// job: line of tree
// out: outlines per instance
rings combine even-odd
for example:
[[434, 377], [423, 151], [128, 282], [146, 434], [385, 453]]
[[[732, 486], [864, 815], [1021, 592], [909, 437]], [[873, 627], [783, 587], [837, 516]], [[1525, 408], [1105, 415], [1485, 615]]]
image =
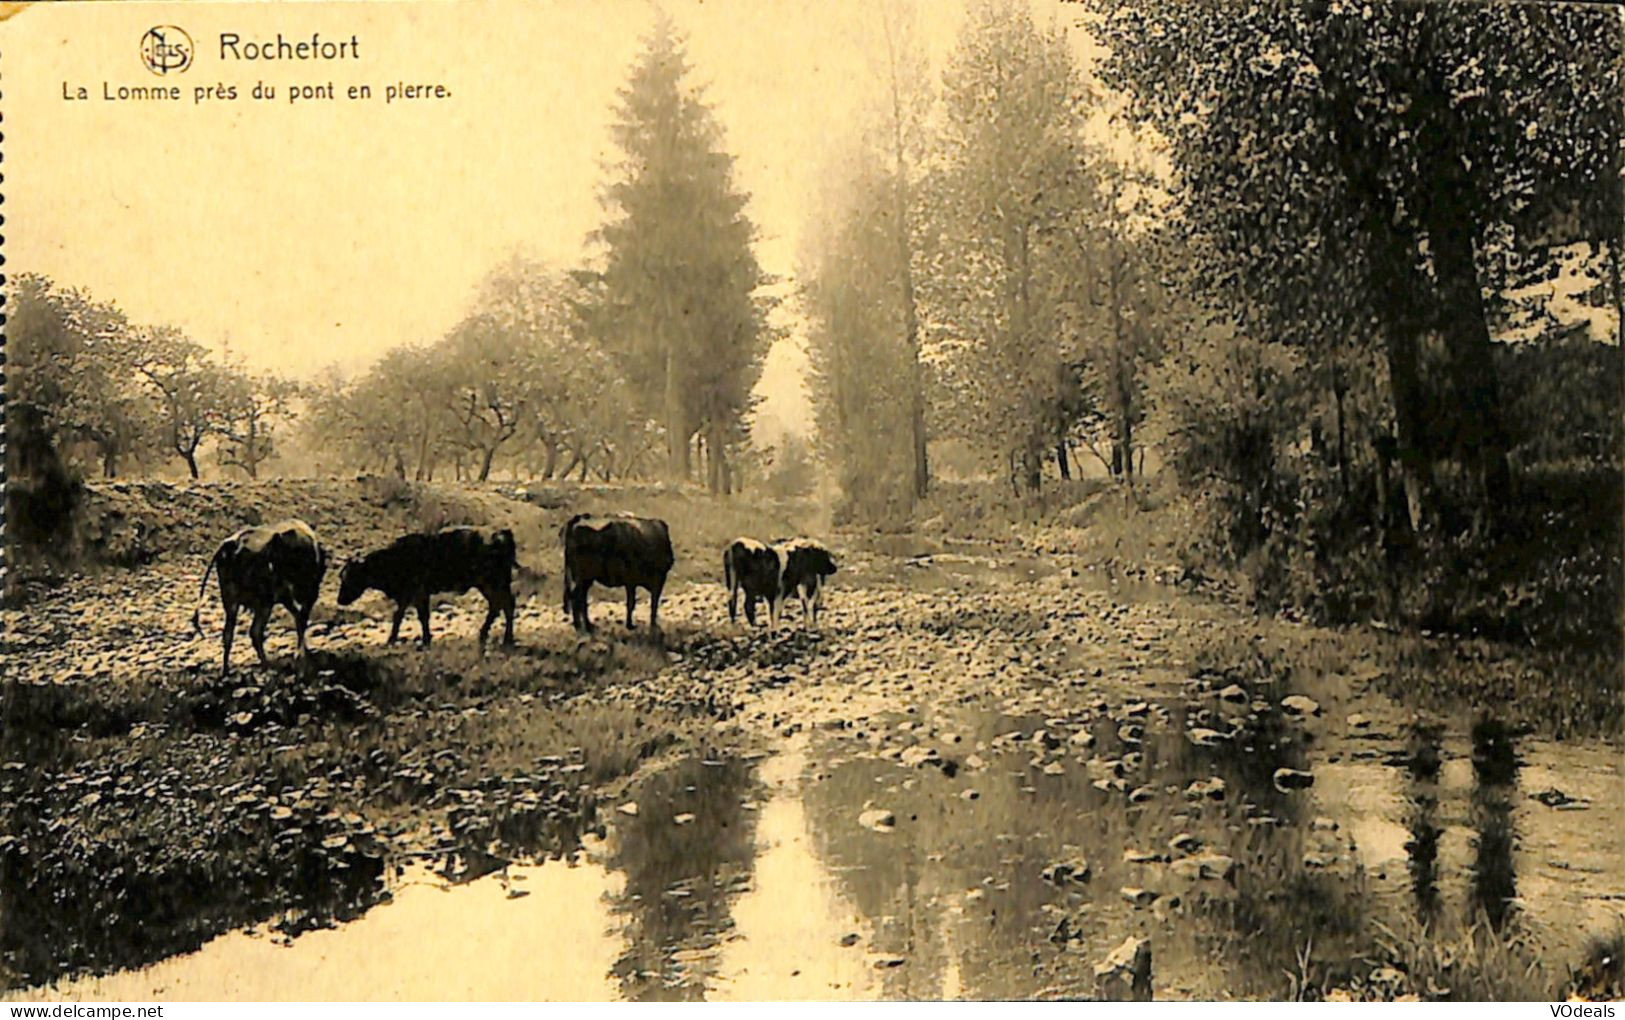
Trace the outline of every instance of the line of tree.
[[585, 331], [580, 313], [583, 291], [569, 275], [527, 258], [515, 256], [492, 272], [482, 284], [468, 314], [434, 345], [394, 347], [354, 381], [326, 378], [312, 387], [309, 429], [327, 443], [342, 464], [428, 482], [438, 477], [484, 481], [497, 469], [533, 478], [610, 479], [650, 474], [659, 438], [654, 423], [638, 415], [614, 360]]
[[563, 272], [520, 257], [490, 274], [467, 315], [446, 337], [429, 346], [396, 348], [349, 385], [330, 380], [317, 393], [312, 421], [316, 431], [335, 437], [350, 462], [426, 481], [449, 469], [455, 477], [485, 480], [497, 466], [535, 477], [615, 478], [661, 476], [681, 481], [699, 476], [714, 494], [737, 491], [750, 455], [748, 420], [765, 353], [781, 332], [768, 321], [774, 306], [752, 248], [755, 236], [717, 120], [690, 77], [683, 39], [662, 14], [632, 69], [613, 114], [612, 133], [620, 152], [600, 193], [607, 221], [590, 237], [594, 255], [585, 266]]
[[769, 321], [775, 306], [752, 246], [756, 236], [717, 120], [690, 76], [682, 38], [662, 14], [613, 110], [613, 135], [621, 151], [601, 191], [605, 217], [589, 263], [568, 273], [518, 256], [490, 272], [462, 320], [435, 343], [395, 347], [353, 380], [330, 371], [305, 387], [229, 365], [177, 329], [133, 327], [114, 306], [33, 276], [19, 277], [13, 323], [11, 402], [49, 443], [75, 461], [94, 456], [107, 477], [177, 457], [199, 478], [201, 451], [213, 448], [220, 466], [257, 477], [288, 422], [301, 418], [300, 444], [315, 468], [374, 470], [417, 479], [489, 479], [495, 469], [540, 478], [702, 477], [712, 492], [731, 493], [769, 462], [749, 445], [749, 419], [765, 353], [782, 332]]
[[[833, 163], [817, 231], [809, 232], [801, 265], [821, 441], [852, 502], [906, 509], [928, 492], [926, 408], [934, 438], [963, 440], [1003, 465], [1017, 491], [1037, 491], [1050, 461], [1063, 479], [1072, 475], [1072, 451], [1081, 446], [1126, 480], [1135, 474], [1135, 430], [1144, 415], [1141, 375], [1160, 350], [1162, 330], [1190, 314], [1162, 285], [1159, 216], [1167, 200], [1145, 168], [1109, 157], [1086, 141], [1087, 120], [1099, 104], [1096, 91], [1078, 70], [1065, 31], [1041, 27], [1025, 4], [974, 2], [937, 91], [927, 79], [909, 3], [893, 0], [876, 8], [876, 30], [886, 45], [876, 70], [883, 99], [871, 125]], [[892, 493], [901, 474], [910, 491]]]
[[[23, 273], [13, 279], [8, 299], [6, 409], [12, 451], [48, 449], [70, 468], [107, 477], [150, 470], [178, 460], [193, 478], [200, 478], [207, 449], [220, 469], [255, 478], [298, 413], [299, 387], [275, 375], [250, 372], [172, 327], [134, 324], [114, 303], [95, 299], [81, 290], [66, 288], [39, 274]], [[28, 473], [20, 462], [7, 464], [14, 478]]]
[[1144, 446], [1153, 445], [1189, 515], [1179, 540], [1193, 564], [1241, 567], [1262, 594], [1344, 617], [1369, 611], [1377, 592], [1396, 606], [1403, 580], [1425, 615], [1479, 613], [1487, 626], [1525, 625], [1532, 613], [1506, 613], [1508, 597], [1523, 606], [1619, 605], [1621, 460], [1625, 459], [1620, 252], [1625, 225], [1625, 18], [1607, 5], [1381, 0], [1192, 5], [1184, 0], [1086, 0], [1075, 25], [1039, 25], [1024, 0], [972, 0], [960, 37], [934, 81], [911, 38], [908, 0], [875, 9], [879, 109], [832, 163], [817, 223], [800, 255], [820, 444], [854, 512], [876, 516], [913, 507], [908, 409], [924, 402], [930, 437], [972, 447], [1023, 496], [1074, 472], [1071, 451], [1089, 450], [1136, 501]]

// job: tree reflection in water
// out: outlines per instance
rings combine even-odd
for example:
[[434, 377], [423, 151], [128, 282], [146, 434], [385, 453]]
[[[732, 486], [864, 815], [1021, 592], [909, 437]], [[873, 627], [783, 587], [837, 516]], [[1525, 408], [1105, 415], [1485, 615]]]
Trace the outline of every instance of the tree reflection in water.
[[[754, 786], [750, 764], [736, 759], [710, 764], [690, 758], [641, 782], [634, 797], [639, 812], [634, 816], [615, 814], [616, 833], [609, 865], [625, 874], [625, 887], [614, 907], [624, 917], [627, 948], [612, 971], [628, 1000], [697, 1001], [704, 999], [708, 983], [715, 975], [718, 952], [734, 926], [730, 911], [736, 898], [749, 885], [754, 853], [755, 813], [742, 806], [752, 797]], [[674, 819], [685, 814], [694, 818], [681, 824]]]

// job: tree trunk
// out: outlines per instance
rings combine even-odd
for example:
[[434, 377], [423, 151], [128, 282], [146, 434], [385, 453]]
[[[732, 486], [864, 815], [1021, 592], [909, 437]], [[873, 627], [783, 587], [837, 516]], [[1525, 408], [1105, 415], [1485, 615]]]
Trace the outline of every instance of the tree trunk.
[[888, 54], [893, 121], [893, 153], [896, 165], [894, 195], [898, 269], [900, 280], [905, 342], [910, 361], [910, 384], [909, 405], [913, 463], [913, 497], [916, 501], [925, 499], [929, 486], [929, 468], [924, 416], [923, 374], [920, 356], [919, 330], [911, 256], [911, 233], [909, 215], [909, 164], [904, 140], [903, 109], [896, 50], [890, 22], [882, 17]]
[[579, 469], [576, 481], [581, 483], [586, 481], [589, 465], [589, 460], [585, 457], [580, 458]]
[[683, 406], [681, 384], [678, 373], [678, 361], [675, 343], [668, 338], [666, 349], [665, 384], [665, 420], [668, 444], [668, 473], [674, 481], [687, 481], [690, 463], [689, 452], [690, 437]]
[[909, 410], [911, 441], [913, 460], [913, 481], [912, 492], [915, 502], [927, 497], [929, 486], [929, 467], [924, 415], [923, 371], [921, 358], [918, 320], [911, 260], [909, 229], [907, 215], [906, 166], [899, 165], [897, 196], [897, 234], [906, 348], [908, 352], [910, 377]]
[[1394, 404], [1396, 425], [1396, 453], [1411, 532], [1419, 533], [1425, 530], [1431, 515], [1432, 491], [1431, 463], [1422, 440], [1421, 391], [1417, 360], [1418, 330], [1409, 325], [1391, 325], [1388, 331], [1388, 355], [1391, 396]]
[[[1435, 168], [1433, 200], [1428, 211], [1428, 237], [1441, 292], [1441, 328], [1450, 356], [1451, 376], [1457, 404], [1465, 426], [1461, 431], [1465, 456], [1476, 472], [1481, 487], [1480, 506], [1493, 516], [1510, 496], [1510, 475], [1507, 438], [1502, 423], [1498, 388], [1493, 359], [1493, 342], [1489, 334], [1474, 254], [1474, 220], [1461, 201], [1468, 184], [1464, 175]], [[1443, 165], [1460, 167], [1454, 160], [1440, 160]]]
[[1060, 476], [1063, 480], [1071, 480], [1071, 473], [1067, 441], [1063, 438], [1057, 442], [1056, 451], [1056, 457], [1057, 465]]
[[1124, 259], [1121, 253], [1114, 244], [1111, 254], [1112, 263], [1109, 279], [1113, 325], [1111, 366], [1113, 411], [1117, 420], [1117, 455], [1121, 456], [1121, 478], [1132, 488], [1133, 481], [1132, 390], [1129, 374], [1126, 331], [1121, 303], [1121, 279]]
[[[1400, 201], [1373, 168], [1384, 158], [1373, 149], [1380, 144], [1367, 132], [1355, 128], [1361, 121], [1356, 112], [1356, 93], [1341, 90], [1329, 96], [1334, 117], [1349, 128], [1336, 134], [1340, 168], [1350, 188], [1364, 203], [1363, 227], [1368, 250], [1368, 285], [1372, 292], [1388, 296], [1375, 307], [1384, 335], [1396, 429], [1393, 453], [1398, 465], [1411, 531], [1421, 532], [1431, 513], [1431, 464], [1424, 445], [1418, 358], [1418, 347], [1422, 326], [1416, 297], [1429, 290], [1429, 280], [1415, 267], [1416, 236], [1408, 229], [1398, 225]], [[1331, 60], [1331, 54], [1320, 52], [1316, 60]]]
[[1346, 504], [1351, 495], [1346, 436], [1345, 405], [1346, 386], [1342, 377], [1340, 367], [1334, 354], [1332, 383], [1335, 401], [1336, 419], [1336, 453], [1342, 497]]
[[106, 479], [115, 477], [117, 472], [117, 452], [115, 447], [109, 444], [102, 448], [102, 463], [103, 475]]
[[429, 476], [432, 472], [432, 467], [429, 463], [429, 451], [431, 443], [431, 437], [429, 428], [425, 427], [418, 445], [417, 458], [417, 463], [414, 473], [415, 479], [419, 481], [427, 481]]
[[483, 451], [478, 479], [479, 481], [484, 482], [488, 480], [494, 458], [498, 449], [494, 446], [488, 448]]
[[200, 476], [195, 454], [195, 450], [190, 451], [182, 451], [182, 455], [187, 465], [191, 479], [198, 480]]
[[259, 454], [257, 428], [257, 419], [251, 411], [248, 422], [247, 439], [243, 456], [244, 468], [251, 479], [257, 479], [257, 469], [259, 461]]
[[1032, 493], [1040, 493], [1042, 486], [1042, 467], [1045, 460], [1040, 443], [1029, 440], [1027, 447], [1023, 452], [1021, 461], [1024, 479], [1027, 489]]
[[555, 475], [559, 450], [557, 444], [549, 439], [545, 444], [545, 451], [546, 455], [542, 475], [545, 480], [552, 480]]
[[1119, 429], [1122, 440], [1122, 453], [1123, 475], [1124, 481], [1132, 487], [1134, 476], [1133, 458], [1134, 454], [1133, 435], [1133, 422], [1130, 414], [1124, 413], [1120, 417]]

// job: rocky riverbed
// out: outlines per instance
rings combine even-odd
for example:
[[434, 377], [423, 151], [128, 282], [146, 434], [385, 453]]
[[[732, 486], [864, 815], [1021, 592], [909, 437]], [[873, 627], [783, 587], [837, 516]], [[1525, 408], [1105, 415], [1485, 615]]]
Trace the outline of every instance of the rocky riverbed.
[[835, 535], [842, 565], [816, 631], [792, 607], [776, 635], [727, 623], [723, 589], [696, 563], [663, 605], [664, 644], [619, 628], [618, 598], [598, 602], [599, 636], [573, 635], [549, 589], [521, 600], [518, 650], [480, 655], [472, 636], [483, 611], [477, 594], [438, 608], [436, 646], [383, 648], [387, 614], [375, 603], [319, 613], [310, 664], [295, 668], [289, 634], [273, 625], [272, 663], [216, 678], [218, 643], [187, 634], [197, 565], [177, 557], [44, 589], [7, 621], [6, 736], [0, 791], [4, 966], [12, 996], [211, 997], [543, 998], [1550, 997], [1570, 990], [1596, 939], [1617, 938], [1625, 905], [1625, 799], [1617, 742], [1547, 739], [1488, 707], [1393, 699], [1416, 666], [1387, 639], [1262, 621], [1156, 584], [1118, 584], [1026, 544], [902, 541]]

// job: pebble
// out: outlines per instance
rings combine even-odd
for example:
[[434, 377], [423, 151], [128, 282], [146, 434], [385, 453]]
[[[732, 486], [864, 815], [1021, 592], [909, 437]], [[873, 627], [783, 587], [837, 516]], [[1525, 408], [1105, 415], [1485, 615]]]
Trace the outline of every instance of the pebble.
[[1275, 770], [1272, 779], [1274, 786], [1282, 792], [1309, 788], [1314, 784], [1314, 778], [1311, 772], [1282, 767]]
[[888, 810], [875, 808], [863, 811], [858, 818], [859, 823], [865, 827], [878, 832], [889, 832], [896, 826], [896, 815]]
[[1120, 889], [1120, 894], [1124, 900], [1137, 907], [1141, 908], [1149, 906], [1159, 898], [1159, 894], [1153, 891], [1138, 887], [1131, 887], [1125, 886]]
[[1318, 716], [1321, 710], [1319, 704], [1311, 698], [1301, 695], [1292, 695], [1282, 699], [1281, 708], [1289, 714], [1301, 717]]

